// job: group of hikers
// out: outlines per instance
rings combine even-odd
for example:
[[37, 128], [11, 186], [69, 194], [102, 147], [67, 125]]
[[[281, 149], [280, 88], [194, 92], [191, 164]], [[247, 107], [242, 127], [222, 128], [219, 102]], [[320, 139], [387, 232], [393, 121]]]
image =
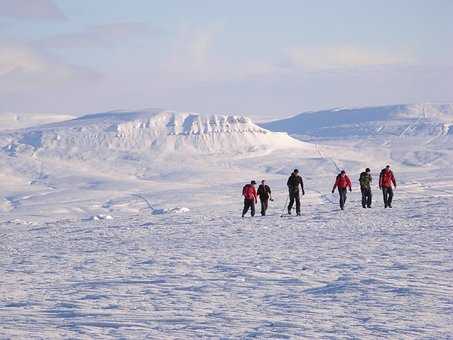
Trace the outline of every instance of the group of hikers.
[[[265, 217], [269, 201], [273, 201], [271, 189], [263, 179], [257, 190], [256, 187], [256, 181], [252, 179], [251, 183], [244, 186], [242, 192], [244, 199], [244, 206], [242, 216], [243, 218], [250, 209], [252, 218], [255, 214], [255, 204], [257, 204], [259, 198], [261, 205], [261, 215]], [[287, 181], [289, 193], [287, 211], [290, 216], [295, 202], [297, 216], [300, 216], [301, 212], [300, 192], [305, 195], [304, 183], [298, 169], [294, 169]], [[379, 180], [379, 187], [383, 192], [384, 208], [392, 208], [393, 192], [393, 188], [396, 188], [396, 182], [395, 177], [388, 164], [380, 173]], [[332, 190], [332, 194], [338, 189], [340, 199], [339, 202], [341, 210], [344, 210], [347, 197], [347, 190], [352, 191], [352, 182], [343, 169], [337, 176]], [[367, 168], [360, 175], [359, 182], [362, 195], [362, 208], [371, 208], [372, 202], [372, 192], [371, 187], [372, 181], [371, 170]]]

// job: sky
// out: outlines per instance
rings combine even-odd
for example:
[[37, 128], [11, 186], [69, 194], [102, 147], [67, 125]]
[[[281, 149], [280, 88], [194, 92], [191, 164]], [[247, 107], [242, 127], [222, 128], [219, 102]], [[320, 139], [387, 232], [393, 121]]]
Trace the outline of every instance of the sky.
[[428, 102], [453, 102], [453, 0], [383, 0], [379, 1], [345, 0], [338, 1], [322, 0], [231, 0], [227, 1], [177, 0], [156, 1], [136, 0], [0, 0], [0, 112], [66, 113], [77, 114], [123, 109], [157, 108], [205, 113], [230, 113], [245, 114], [261, 120], [317, 109]]

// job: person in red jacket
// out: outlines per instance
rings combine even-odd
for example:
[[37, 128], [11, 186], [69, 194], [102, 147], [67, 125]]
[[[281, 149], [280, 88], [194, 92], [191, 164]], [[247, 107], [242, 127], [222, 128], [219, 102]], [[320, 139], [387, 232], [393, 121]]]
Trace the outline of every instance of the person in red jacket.
[[379, 188], [382, 190], [384, 203], [385, 208], [392, 208], [393, 192], [392, 183], [395, 188], [396, 188], [396, 181], [393, 173], [390, 169], [390, 168], [389, 164], [381, 171], [379, 181]]
[[257, 200], [256, 181], [252, 180], [250, 184], [245, 185], [243, 188], [242, 194], [244, 197], [244, 206], [242, 216], [243, 218], [250, 208], [252, 218], [255, 214], [255, 205], [257, 202]]
[[341, 210], [344, 210], [344, 206], [347, 198], [347, 188], [349, 188], [349, 191], [352, 191], [352, 186], [351, 182], [349, 178], [346, 174], [345, 170], [342, 170], [340, 174], [338, 175], [337, 175], [335, 183], [332, 190], [332, 193], [334, 193], [336, 188], [338, 188], [338, 190], [340, 197], [340, 206]]

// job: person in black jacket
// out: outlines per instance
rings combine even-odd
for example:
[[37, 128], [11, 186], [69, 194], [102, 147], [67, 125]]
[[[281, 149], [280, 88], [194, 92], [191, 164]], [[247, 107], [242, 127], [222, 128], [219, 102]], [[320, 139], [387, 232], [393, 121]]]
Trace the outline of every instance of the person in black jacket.
[[371, 170], [367, 167], [364, 173], [363, 171], [360, 175], [359, 181], [362, 195], [362, 207], [365, 208], [371, 208], [372, 200], [371, 184], [372, 182]]
[[289, 197], [290, 201], [288, 207], [288, 214], [291, 214], [291, 212], [294, 202], [296, 202], [296, 212], [299, 217], [300, 215], [300, 199], [299, 184], [301, 187], [302, 191], [302, 195], [305, 195], [303, 180], [299, 173], [298, 169], [294, 169], [294, 170], [288, 179], [287, 183], [289, 192]]
[[270, 199], [272, 202], [271, 191], [271, 190], [269, 186], [265, 184], [265, 180], [262, 180], [257, 192], [258, 195], [260, 199], [261, 205], [261, 215], [264, 216], [266, 215], [266, 212], [268, 208], [268, 203]]

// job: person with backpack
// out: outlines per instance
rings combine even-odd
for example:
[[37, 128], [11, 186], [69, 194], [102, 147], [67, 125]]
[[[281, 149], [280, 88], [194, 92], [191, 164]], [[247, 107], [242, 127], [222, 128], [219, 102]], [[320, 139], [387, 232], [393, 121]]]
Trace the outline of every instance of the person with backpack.
[[300, 199], [299, 184], [302, 190], [302, 195], [305, 195], [303, 179], [299, 174], [299, 169], [294, 169], [294, 170], [288, 179], [287, 184], [289, 192], [289, 197], [288, 214], [291, 215], [291, 211], [295, 201], [296, 205], [296, 212], [297, 216], [301, 216], [301, 206]]
[[268, 208], [268, 204], [269, 200], [273, 201], [271, 194], [271, 190], [269, 186], [265, 184], [265, 180], [262, 180], [257, 192], [258, 195], [260, 199], [261, 207], [261, 215], [264, 216], [266, 215], [266, 212]]
[[384, 203], [385, 208], [392, 208], [392, 202], [394, 193], [393, 192], [392, 183], [394, 188], [396, 188], [396, 181], [393, 173], [390, 169], [390, 168], [389, 164], [381, 171], [379, 181], [379, 188], [382, 190]]
[[343, 170], [337, 175], [335, 183], [332, 190], [332, 193], [334, 193], [336, 188], [338, 188], [338, 190], [340, 197], [340, 202], [339, 200], [341, 210], [344, 210], [345, 203], [347, 198], [347, 188], [349, 188], [350, 193], [352, 190], [352, 186], [351, 182], [349, 178], [346, 174], [345, 170]]
[[366, 170], [360, 174], [360, 176], [359, 180], [362, 196], [362, 207], [365, 208], [371, 208], [372, 200], [372, 194], [371, 189], [372, 177], [370, 173], [372, 171], [368, 168], [366, 168]]
[[243, 187], [242, 194], [244, 197], [244, 206], [242, 216], [243, 218], [250, 208], [251, 211], [251, 216], [254, 217], [255, 213], [255, 205], [257, 202], [256, 181], [252, 180], [250, 184], [248, 184]]

